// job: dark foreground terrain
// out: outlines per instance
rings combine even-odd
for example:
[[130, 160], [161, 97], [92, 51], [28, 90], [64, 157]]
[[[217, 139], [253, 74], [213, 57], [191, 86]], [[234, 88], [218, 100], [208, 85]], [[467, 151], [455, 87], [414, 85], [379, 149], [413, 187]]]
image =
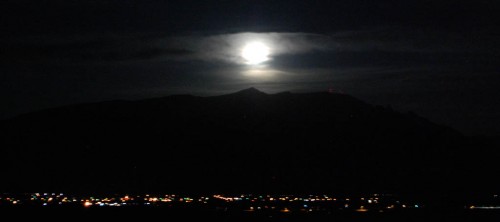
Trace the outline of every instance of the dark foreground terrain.
[[0, 210], [3, 218], [12, 218], [13, 220], [34, 219], [45, 219], [59, 221], [65, 221], [77, 218], [83, 220], [111, 220], [115, 221], [126, 220], [139, 220], [143, 221], [152, 220], [158, 220], [167, 221], [171, 220], [196, 221], [380, 221], [384, 222], [401, 221], [451, 221], [455, 222], [466, 221], [500, 221], [500, 211], [476, 210], [440, 210], [434, 209], [397, 211], [391, 212], [321, 212], [300, 212], [278, 213], [266, 213], [244, 212], [239, 211], [235, 212], [219, 210], [195, 209], [173, 209], [144, 207], [124, 208], [63, 208], [57, 207], [53, 208], [31, 207], [2, 207]]
[[486, 193], [496, 193], [498, 184], [492, 182], [491, 175], [496, 175], [496, 164], [499, 154], [494, 148], [469, 139], [452, 129], [435, 124], [412, 113], [400, 113], [387, 107], [373, 106], [348, 95], [324, 92], [299, 94], [287, 93], [267, 94], [252, 88], [231, 94], [209, 97], [182, 95], [135, 101], [116, 101], [68, 106], [35, 112], [0, 122], [0, 143], [3, 159], [0, 163], [0, 171], [6, 182], [0, 184], [0, 190], [4, 192], [28, 192], [40, 190], [77, 193], [82, 192], [180, 192], [195, 193], [199, 192], [312, 193], [400, 192], [418, 197], [432, 197], [443, 194], [457, 196], [472, 190], [480, 190]]

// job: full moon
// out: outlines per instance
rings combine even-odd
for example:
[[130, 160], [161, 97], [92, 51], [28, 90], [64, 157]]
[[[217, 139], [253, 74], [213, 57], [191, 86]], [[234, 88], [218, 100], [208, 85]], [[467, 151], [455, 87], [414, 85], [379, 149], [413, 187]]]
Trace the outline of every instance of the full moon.
[[258, 42], [253, 42], [245, 45], [242, 51], [241, 55], [247, 64], [254, 65], [256, 65], [266, 61], [269, 60], [269, 56], [268, 58], [270, 52], [269, 47], [268, 47], [262, 43]]

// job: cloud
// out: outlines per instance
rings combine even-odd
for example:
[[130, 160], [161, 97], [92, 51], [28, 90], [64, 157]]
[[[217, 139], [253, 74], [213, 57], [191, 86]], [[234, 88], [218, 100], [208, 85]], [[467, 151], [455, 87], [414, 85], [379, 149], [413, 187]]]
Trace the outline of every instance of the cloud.
[[[172, 36], [159, 32], [153, 33], [117, 34], [91, 34], [84, 36], [52, 36], [32, 37], [28, 39], [8, 39], [4, 37], [0, 40], [0, 45], [3, 49], [0, 53], [1, 64], [38, 63], [66, 63], [111, 62], [157, 60], [164, 61], [190, 61], [195, 60], [237, 66], [245, 64], [240, 52], [246, 43], [257, 41], [267, 45], [271, 52], [269, 65], [276, 59], [276, 65], [286, 65], [293, 61], [294, 65], [311, 65], [329, 66], [331, 57], [339, 61], [344, 60], [341, 65], [361, 60], [365, 63], [376, 62], [382, 59], [380, 55], [384, 55], [394, 61], [398, 61], [404, 58], [407, 63], [413, 61], [414, 54], [423, 59], [434, 59], [430, 57], [422, 57], [419, 53], [483, 54], [488, 55], [495, 52], [500, 47], [500, 43], [492, 33], [458, 35], [449, 32], [432, 30], [419, 30], [391, 27], [362, 30], [353, 30], [326, 34], [282, 32], [214, 34], [182, 35]], [[373, 55], [373, 60], [364, 58]], [[448, 54], [440, 57], [451, 58]], [[407, 53], [403, 57], [400, 53]]]
[[500, 48], [500, 42], [497, 37], [498, 34], [487, 30], [478, 29], [473, 32], [468, 33], [433, 29], [422, 29], [413, 28], [413, 29], [398, 27], [379, 27], [362, 30], [354, 30], [332, 33], [331, 38], [337, 43], [341, 50], [352, 51], [372, 51], [387, 52], [442, 53], [485, 53], [492, 52], [492, 49], [496, 49]]
[[170, 60], [189, 60], [218, 61], [238, 64], [243, 63], [241, 56], [241, 49], [247, 42], [256, 41], [262, 42], [270, 47], [272, 55], [305, 53], [318, 50], [330, 50], [334, 43], [325, 35], [302, 33], [243, 33], [215, 35], [163, 37], [160, 32], [152, 35], [100, 35], [78, 36], [45, 36], [28, 39], [1, 40], [0, 44], [3, 48], [0, 57], [4, 63], [63, 62], [104, 62], [157, 59]]
[[23, 39], [4, 39], [0, 40], [0, 45], [2, 49], [0, 53], [0, 61], [4, 64], [22, 64], [53, 63], [60, 64], [73, 63], [104, 62], [133, 61], [148, 60], [166, 57], [181, 57], [193, 53], [185, 49], [164, 47], [157, 44], [159, 38], [155, 35], [126, 35], [122, 36], [114, 35], [90, 35], [86, 36], [40, 36]]
[[239, 64], [245, 64], [241, 56], [241, 51], [245, 44], [251, 42], [260, 42], [270, 47], [271, 57], [286, 54], [294, 54], [307, 53], [317, 51], [331, 50], [335, 48], [335, 43], [329, 36], [317, 34], [305, 33], [244, 33], [226, 34], [207, 36], [187, 36], [165, 39], [165, 45], [176, 45], [194, 52], [192, 59], [211, 60], [216, 60]]

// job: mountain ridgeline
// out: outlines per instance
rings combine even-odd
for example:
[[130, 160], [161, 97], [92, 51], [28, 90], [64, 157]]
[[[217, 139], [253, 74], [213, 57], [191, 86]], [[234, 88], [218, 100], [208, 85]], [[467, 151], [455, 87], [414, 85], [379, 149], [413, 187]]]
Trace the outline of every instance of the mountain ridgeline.
[[370, 105], [348, 95], [327, 93], [311, 93], [299, 94], [289, 93], [267, 94], [252, 88], [231, 94], [211, 97], [179, 95], [136, 101], [115, 101], [67, 106], [35, 112], [1, 122], [2, 136], [2, 181], [0, 188], [5, 191], [135, 192], [211, 192], [311, 193], [318, 192], [400, 192], [418, 194], [459, 193], [469, 189], [489, 189], [474, 184], [488, 184], [488, 177], [482, 177], [474, 173], [486, 167], [489, 161], [472, 152], [472, 144], [458, 132], [432, 123], [414, 114], [403, 114], [388, 108]]

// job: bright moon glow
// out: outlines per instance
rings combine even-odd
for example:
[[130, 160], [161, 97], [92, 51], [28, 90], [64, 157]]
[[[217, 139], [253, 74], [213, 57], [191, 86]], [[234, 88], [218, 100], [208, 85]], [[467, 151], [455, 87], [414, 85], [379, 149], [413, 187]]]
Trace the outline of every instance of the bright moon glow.
[[246, 44], [242, 51], [242, 55], [241, 56], [245, 59], [247, 64], [255, 65], [266, 61], [270, 59], [268, 58], [269, 54], [269, 50], [270, 51], [268, 47], [262, 43], [258, 42], [252, 42], [254, 43], [250, 43]]

